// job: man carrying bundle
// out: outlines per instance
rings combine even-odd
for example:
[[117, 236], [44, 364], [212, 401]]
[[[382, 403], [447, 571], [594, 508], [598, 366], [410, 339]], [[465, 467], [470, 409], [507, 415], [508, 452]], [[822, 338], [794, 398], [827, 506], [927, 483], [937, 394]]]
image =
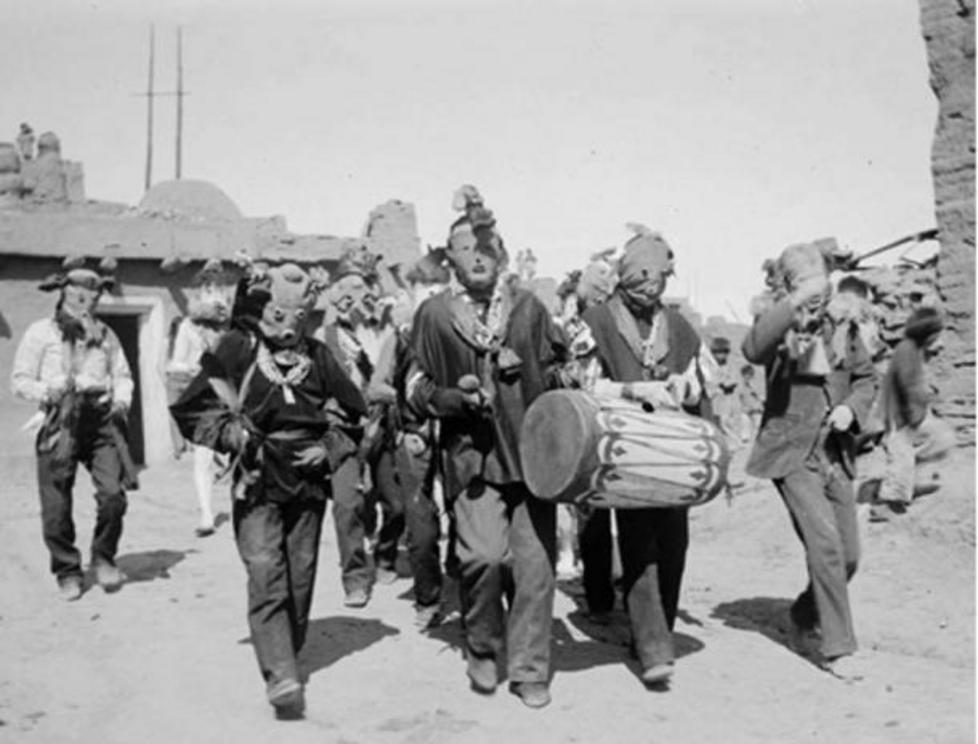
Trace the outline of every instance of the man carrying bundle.
[[61, 292], [53, 317], [36, 321], [27, 330], [17, 349], [10, 378], [15, 395], [41, 404], [43, 419], [36, 446], [44, 541], [51, 556], [51, 571], [55, 574], [62, 596], [69, 601], [77, 600], [83, 593], [81, 554], [75, 546], [75, 531], [72, 519], [72, 493], [78, 464], [82, 462], [92, 475], [97, 505], [96, 520], [91, 549], [91, 559], [97, 582], [109, 591], [117, 589], [125, 579], [114, 563], [127, 505], [124, 487], [135, 488], [135, 477], [122, 431], [133, 394], [133, 380], [117, 334], [94, 316], [102, 292], [113, 284], [114, 261], [104, 259], [97, 270], [85, 267], [83, 259], [68, 259], [62, 271], [41, 283], [41, 290]]
[[849, 680], [861, 676], [852, 656], [857, 647], [846, 584], [856, 572], [859, 555], [858, 527], [853, 489], [855, 437], [866, 424], [876, 391], [877, 376], [856, 322], [835, 323], [826, 311], [831, 297], [829, 258], [818, 244], [803, 244], [787, 247], [768, 273], [773, 300], [760, 309], [742, 347], [746, 360], [766, 368], [767, 390], [761, 427], [746, 467], [749, 476], [772, 479], [788, 509], [796, 532], [804, 544], [810, 582], [791, 607], [790, 618], [798, 633], [820, 634], [821, 661], [827, 671]]
[[[532, 496], [525, 485], [519, 459], [518, 436], [525, 410], [538, 395], [557, 384], [564, 349], [545, 306], [531, 294], [500, 280], [507, 256], [490, 211], [476, 205], [452, 225], [447, 251], [458, 285], [424, 302], [417, 311], [411, 339], [414, 367], [407, 380], [407, 398], [420, 414], [441, 420], [439, 448], [444, 461], [446, 499], [456, 518], [467, 671], [473, 690], [487, 695], [498, 686], [496, 661], [506, 648], [510, 688], [530, 708], [549, 704], [550, 642], [554, 591], [555, 507]], [[508, 586], [511, 590], [508, 618], [503, 603]]]
[[235, 328], [225, 334], [215, 351], [202, 356], [202, 371], [171, 410], [183, 434], [189, 440], [227, 454], [233, 463], [233, 522], [237, 546], [248, 575], [248, 619], [254, 648], [267, 689], [267, 698], [281, 717], [301, 715], [305, 704], [296, 657], [305, 640], [316, 572], [322, 521], [330, 488], [329, 476], [354, 453], [365, 405], [359, 392], [324, 344], [306, 336], [306, 320], [315, 296], [310, 277], [295, 264], [285, 264], [254, 275], [248, 291], [261, 314], [254, 333]]
[[[662, 305], [662, 297], [675, 262], [672, 250], [658, 234], [636, 225], [636, 234], [626, 243], [618, 267], [618, 287], [605, 303], [591, 307], [582, 315], [593, 337], [598, 376], [591, 389], [598, 394], [642, 401], [659, 410], [681, 410], [702, 415], [708, 405], [703, 391], [712, 363], [695, 329], [677, 312]], [[642, 666], [642, 681], [649, 686], [662, 686], [673, 675], [675, 654], [672, 632], [676, 618], [688, 539], [688, 509], [684, 507], [615, 510], [625, 598], [635, 652]], [[580, 533], [585, 589], [590, 611], [597, 614], [611, 611], [615, 597], [611, 576], [611, 510], [594, 509]]]

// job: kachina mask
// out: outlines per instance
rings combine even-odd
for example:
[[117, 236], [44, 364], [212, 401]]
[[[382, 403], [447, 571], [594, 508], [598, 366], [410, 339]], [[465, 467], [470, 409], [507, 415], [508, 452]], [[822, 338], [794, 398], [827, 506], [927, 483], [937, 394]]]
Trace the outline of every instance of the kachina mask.
[[309, 274], [296, 264], [288, 263], [268, 269], [249, 289], [249, 294], [263, 293], [267, 296], [258, 325], [263, 337], [275, 348], [286, 348], [294, 346], [303, 338], [306, 332], [310, 314], [316, 298], [316, 288]]

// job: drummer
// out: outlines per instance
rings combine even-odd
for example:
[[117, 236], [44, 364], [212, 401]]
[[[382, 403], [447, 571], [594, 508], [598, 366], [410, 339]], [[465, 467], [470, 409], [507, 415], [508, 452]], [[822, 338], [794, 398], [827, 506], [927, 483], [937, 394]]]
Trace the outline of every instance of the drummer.
[[[490, 695], [498, 685], [497, 660], [505, 650], [511, 691], [529, 707], [538, 708], [549, 704], [550, 646], [554, 593], [555, 505], [534, 498], [526, 488], [520, 466], [517, 437], [526, 408], [544, 391], [557, 385], [564, 349], [548, 311], [535, 296], [502, 279], [507, 255], [490, 210], [480, 207], [470, 210], [451, 227], [447, 251], [457, 285], [425, 301], [417, 311], [410, 340], [416, 368], [409, 371], [406, 389], [409, 402], [419, 413], [440, 420], [445, 494], [456, 519], [467, 672], [473, 691]], [[508, 593], [508, 619], [503, 602]]]
[[[673, 252], [660, 235], [640, 226], [626, 243], [618, 267], [617, 287], [607, 302], [589, 308], [583, 315], [596, 345], [592, 365], [600, 368], [592, 389], [595, 393], [645, 401], [657, 409], [681, 409], [699, 416], [707, 413], [708, 399], [703, 390], [711, 367], [708, 351], [689, 322], [674, 310], [663, 305], [662, 297], [674, 264]], [[674, 672], [675, 652], [672, 631], [676, 617], [688, 539], [687, 507], [620, 510], [616, 514], [625, 598], [635, 652], [642, 666], [642, 681], [649, 687], [665, 687]], [[585, 589], [592, 612], [608, 612], [614, 603], [610, 561], [610, 509], [596, 509], [581, 533], [581, 550], [585, 557]], [[607, 565], [600, 565], [604, 554]]]

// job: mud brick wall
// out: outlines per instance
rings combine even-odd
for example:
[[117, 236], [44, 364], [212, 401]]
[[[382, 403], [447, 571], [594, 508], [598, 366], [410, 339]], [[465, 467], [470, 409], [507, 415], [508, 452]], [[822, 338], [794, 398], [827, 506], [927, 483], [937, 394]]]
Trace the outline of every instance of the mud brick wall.
[[975, 390], [975, 181], [975, 0], [920, 0], [922, 32], [926, 45], [930, 71], [930, 83], [940, 105], [932, 152], [936, 215], [941, 246], [937, 269], [937, 287], [948, 315], [947, 348], [940, 361], [938, 372], [941, 389], [941, 413], [954, 420], [969, 440], [974, 442]]

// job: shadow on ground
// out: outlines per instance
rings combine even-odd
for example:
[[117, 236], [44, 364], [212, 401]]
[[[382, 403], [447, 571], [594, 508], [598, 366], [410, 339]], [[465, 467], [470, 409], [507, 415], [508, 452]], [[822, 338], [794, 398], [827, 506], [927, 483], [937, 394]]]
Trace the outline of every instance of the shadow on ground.
[[793, 629], [789, 613], [793, 600], [784, 598], [754, 597], [722, 603], [713, 608], [711, 617], [722, 621], [727, 627], [759, 633], [775, 643], [784, 647], [817, 666], [817, 638], [811, 634], [800, 635]]
[[126, 583], [147, 581], [170, 578], [169, 570], [184, 559], [188, 551], [179, 551], [167, 549], [160, 549], [127, 554], [117, 557], [116, 562], [118, 567], [126, 576]]
[[364, 619], [352, 617], [333, 616], [312, 620], [309, 625], [306, 643], [300, 655], [300, 664], [304, 678], [335, 663], [346, 656], [363, 650], [386, 637], [398, 634], [399, 630], [376, 619]]

